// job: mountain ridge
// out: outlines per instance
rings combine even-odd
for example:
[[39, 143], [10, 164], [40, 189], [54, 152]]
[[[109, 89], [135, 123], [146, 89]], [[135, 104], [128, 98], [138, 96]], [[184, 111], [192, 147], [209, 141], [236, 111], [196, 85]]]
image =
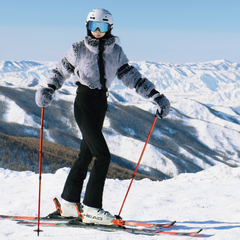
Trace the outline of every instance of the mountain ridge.
[[[240, 69], [239, 64], [224, 60], [201, 63], [178, 64], [162, 63], [154, 63], [143, 61], [130, 63], [138, 68], [143, 75], [152, 81], [160, 92], [165, 94], [170, 99], [172, 107], [170, 113], [167, 118], [157, 121], [141, 163], [142, 169], [154, 169], [169, 177], [175, 176], [182, 172], [196, 172], [222, 162], [230, 166], [240, 166], [240, 148], [237, 143], [240, 136], [240, 106], [239, 102], [240, 96]], [[26, 61], [7, 63], [19, 67], [19, 71], [13, 71], [3, 72], [4, 60], [0, 64], [0, 120], [1, 124], [0, 132], [10, 135], [39, 138], [38, 133], [40, 125], [40, 110], [35, 103], [34, 96], [36, 89], [40, 86], [46, 86], [46, 81], [49, 71], [55, 66], [56, 62], [42, 62]], [[141, 98], [134, 90], [126, 88], [121, 82], [115, 79], [109, 93], [109, 107], [105, 121], [103, 131], [110, 148], [111, 153], [123, 159], [136, 163], [151, 126], [156, 110], [155, 105], [149, 100]], [[73, 116], [73, 104], [76, 93], [76, 88], [69, 78], [61, 89], [56, 92], [52, 105], [46, 109], [44, 135], [45, 140], [58, 143], [78, 150], [81, 136]], [[120, 160], [122, 165], [125, 160]]]

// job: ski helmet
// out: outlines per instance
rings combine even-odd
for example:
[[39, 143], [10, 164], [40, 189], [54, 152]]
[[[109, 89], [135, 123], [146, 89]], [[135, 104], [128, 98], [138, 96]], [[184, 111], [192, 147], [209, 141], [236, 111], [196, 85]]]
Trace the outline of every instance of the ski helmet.
[[89, 13], [86, 20], [86, 25], [88, 28], [88, 22], [93, 21], [97, 22], [101, 22], [108, 23], [111, 30], [113, 27], [113, 20], [112, 16], [110, 12], [104, 9], [98, 8], [100, 9], [94, 9], [90, 12]]

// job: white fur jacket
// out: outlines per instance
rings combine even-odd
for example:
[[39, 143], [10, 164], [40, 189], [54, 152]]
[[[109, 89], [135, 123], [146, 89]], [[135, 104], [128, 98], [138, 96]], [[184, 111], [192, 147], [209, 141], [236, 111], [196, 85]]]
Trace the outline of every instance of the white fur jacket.
[[[47, 83], [53, 85], [58, 89], [62, 86], [65, 80], [73, 74], [73, 79], [74, 83], [80, 82], [82, 84], [87, 86], [92, 89], [101, 89], [99, 63], [98, 61], [99, 57], [99, 39], [95, 39], [87, 35], [84, 40], [72, 44], [72, 46], [65, 56], [50, 73]], [[106, 80], [106, 87], [110, 88], [111, 84], [116, 76], [129, 88], [135, 88], [137, 93], [138, 93], [145, 98], [149, 98], [149, 93], [156, 87], [149, 80], [141, 76], [140, 72], [134, 67], [128, 64], [128, 59], [119, 45], [115, 43], [115, 37], [107, 38], [104, 43], [103, 57], [104, 77]]]

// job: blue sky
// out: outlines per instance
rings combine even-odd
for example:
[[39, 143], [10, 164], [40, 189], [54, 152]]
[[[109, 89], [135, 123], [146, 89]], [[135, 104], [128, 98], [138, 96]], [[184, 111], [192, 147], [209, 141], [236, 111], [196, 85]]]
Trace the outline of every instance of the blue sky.
[[0, 2], [0, 60], [16, 60], [59, 61], [70, 47], [73, 42], [82, 40], [86, 33], [85, 22], [88, 12], [95, 8], [105, 8], [112, 13], [114, 21], [113, 34], [119, 37], [120, 44], [130, 61], [143, 61], [179, 63], [211, 61], [223, 59], [240, 63], [240, 0], [123, 0], [119, 1], [99, 0], [84, 1], [79, 0], [9, 0]]

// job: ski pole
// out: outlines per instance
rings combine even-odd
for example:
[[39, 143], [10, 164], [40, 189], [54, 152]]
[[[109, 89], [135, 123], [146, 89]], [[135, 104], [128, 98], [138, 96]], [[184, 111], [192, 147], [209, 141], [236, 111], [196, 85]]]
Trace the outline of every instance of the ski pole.
[[42, 164], [42, 149], [43, 133], [43, 128], [44, 112], [44, 108], [42, 108], [41, 115], [41, 125], [40, 138], [40, 142], [39, 159], [39, 188], [38, 205], [38, 220], [37, 227], [38, 227], [36, 231], [37, 231], [37, 235], [39, 236], [40, 231], [43, 231], [41, 230], [40, 229], [40, 208], [41, 192], [41, 180]]
[[124, 199], [118, 215], [119, 218], [121, 213], [121, 212], [123, 208], [125, 202], [131, 187], [133, 181], [136, 174], [137, 170], [139, 166], [144, 152], [150, 137], [155, 124], [157, 119], [157, 116], [155, 116], [152, 126], [149, 133], [143, 149], [138, 162], [134, 172], [129, 186]]

